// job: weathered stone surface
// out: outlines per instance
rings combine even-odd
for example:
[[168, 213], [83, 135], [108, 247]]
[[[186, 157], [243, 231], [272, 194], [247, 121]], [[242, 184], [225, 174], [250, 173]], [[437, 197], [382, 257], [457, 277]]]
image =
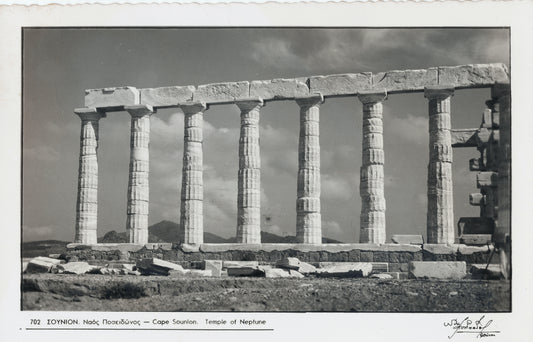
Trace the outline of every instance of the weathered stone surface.
[[[381, 279], [381, 280], [394, 279], [394, 278], [391, 274], [383, 273], [378, 273], [370, 275], [370, 278]], [[398, 279], [397, 277], [396, 279]]]
[[47, 273], [51, 271], [52, 267], [56, 266], [54, 265], [59, 265], [61, 261], [60, 260], [46, 257], [36, 257], [28, 262], [28, 264], [26, 268], [26, 273]]
[[133, 87], [126, 86], [126, 87], [105, 88], [97, 89], [91, 89], [85, 90], [85, 107], [99, 108], [108, 107], [116, 107], [140, 104], [140, 95], [139, 90]]
[[270, 269], [265, 269], [264, 272], [266, 278], [302, 278], [305, 276], [300, 273], [294, 270], [289, 270], [278, 268], [268, 268]]
[[172, 250], [173, 246], [173, 243], [147, 243], [144, 245], [146, 249], [157, 250], [157, 249], [166, 250]]
[[463, 261], [413, 261], [409, 263], [409, 278], [420, 279], [428, 278], [433, 279], [463, 279], [466, 275], [466, 263]]
[[458, 223], [459, 231], [459, 235], [470, 234], [493, 234], [494, 230], [494, 226], [495, 224], [493, 218], [483, 217], [461, 217]]
[[140, 103], [156, 107], [165, 107], [176, 106], [184, 102], [192, 101], [195, 90], [195, 86], [171, 86], [169, 87], [150, 88], [140, 89]]
[[261, 269], [257, 267], [259, 266], [243, 266], [239, 267], [237, 266], [235, 267], [229, 267], [227, 268], [227, 272], [228, 276], [264, 276], [265, 274], [266, 269]]
[[509, 78], [507, 66], [503, 64], [495, 63], [493, 64], [480, 64], [446, 67], [447, 66], [438, 67], [439, 75], [439, 84], [450, 85], [454, 86], [456, 88], [475, 87], [488, 86], [497, 83], [509, 83]]
[[291, 99], [296, 97], [308, 95], [310, 93], [306, 83], [296, 79], [272, 79], [274, 80], [252, 81], [250, 84], [250, 97], [258, 97], [264, 100]]
[[[293, 250], [304, 252], [322, 251], [332, 253], [343, 252], [347, 252], [355, 250], [366, 251], [385, 251], [408, 252], [414, 253], [422, 251], [421, 246], [411, 245], [389, 244], [384, 244], [380, 245], [376, 244], [363, 244], [359, 243], [355, 244], [320, 244], [322, 245], [306, 244], [264, 243], [262, 244], [249, 245], [226, 243], [224, 244], [203, 244], [199, 246], [199, 251], [206, 253], [217, 253], [229, 251], [263, 251], [267, 252]], [[197, 250], [188, 245], [182, 245], [182, 248], [188, 248], [192, 251]]]
[[174, 263], [159, 259], [155, 258], [144, 258], [146, 259], [141, 259], [137, 261], [136, 267], [144, 274], [158, 274], [167, 275], [170, 270], [184, 271], [182, 266]]
[[389, 271], [389, 263], [387, 262], [372, 262], [372, 272], [378, 272], [380, 273]]
[[336, 277], [367, 277], [372, 271], [372, 263], [345, 263], [341, 265], [340, 264], [322, 267], [317, 269], [317, 274], [324, 277], [329, 277], [327, 276]]
[[379, 73], [372, 75], [372, 87], [384, 89], [389, 93], [402, 92], [419, 91], [428, 86], [437, 85], [438, 83], [438, 72], [437, 68], [428, 68], [430, 69], [412, 70], [396, 70]]
[[255, 267], [259, 265], [260, 264], [256, 261], [236, 261], [224, 260], [222, 264], [222, 266], [225, 270], [225, 268], [236, 267]]
[[240, 98], [249, 98], [250, 96], [249, 92], [250, 84], [246, 80], [241, 82], [235, 82], [217, 83], [198, 86], [193, 96], [193, 101], [197, 102], [214, 103], [230, 103]]
[[476, 176], [476, 183], [478, 188], [485, 187], [483, 186], [492, 187], [496, 187], [498, 183], [498, 173], [496, 172], [487, 171], [485, 172], [479, 172]]
[[487, 253], [491, 252], [494, 248], [492, 245], [476, 246], [469, 246], [461, 244], [462, 245], [458, 245], [458, 253], [459, 253], [463, 255], [471, 255], [475, 253]]
[[223, 264], [222, 260], [204, 260], [203, 263], [203, 269], [206, 270], [210, 270], [212, 275], [216, 277], [220, 277], [222, 273]]
[[454, 245], [434, 244], [424, 244], [422, 247], [424, 251], [428, 252], [432, 254], [453, 254], [457, 253], [459, 245]]
[[287, 269], [291, 269], [298, 270], [300, 267], [301, 261], [297, 258], [291, 257], [287, 257], [280, 260], [276, 263], [276, 266], [279, 267]]
[[107, 252], [114, 251], [119, 251], [124, 253], [129, 252], [133, 252], [138, 251], [145, 247], [142, 245], [126, 243], [100, 243], [96, 245], [91, 245], [76, 243], [67, 244], [67, 249], [75, 249], [73, 250], [82, 249], [90, 249], [96, 251], [103, 251]]
[[478, 129], [451, 129], [451, 143], [453, 147], [477, 147], [478, 144], [476, 138], [477, 140], [476, 134], [477, 136]]
[[423, 243], [423, 239], [422, 235], [410, 235], [396, 234], [391, 236], [391, 241], [394, 243], [399, 244], [403, 244], [422, 245]]
[[474, 264], [470, 265], [470, 273], [476, 278], [480, 277], [484, 278], [493, 279], [499, 279], [503, 277], [503, 275], [501, 271], [501, 268], [499, 264], [488, 264], [490, 265], [482, 264]]
[[460, 237], [460, 242], [461, 244], [472, 245], [486, 245], [491, 243], [492, 241], [492, 234], [465, 234]]
[[359, 73], [357, 74], [343, 74], [323, 76], [314, 76], [309, 78], [310, 89], [310, 93], [319, 93], [325, 96], [332, 96], [355, 95], [362, 90], [372, 88], [372, 73]]
[[316, 273], [317, 271], [316, 267], [308, 263], [300, 261], [300, 264], [298, 269], [296, 270], [300, 273], [305, 274]]
[[61, 254], [57, 253], [52, 253], [54, 254], [49, 254], [48, 256], [49, 258], [58, 259], [61, 257]]
[[68, 262], [70, 263], [60, 264], [55, 267], [55, 269], [58, 273], [73, 274], [82, 274], [87, 273], [91, 271], [96, 268], [98, 267], [96, 266], [90, 265], [86, 262]]

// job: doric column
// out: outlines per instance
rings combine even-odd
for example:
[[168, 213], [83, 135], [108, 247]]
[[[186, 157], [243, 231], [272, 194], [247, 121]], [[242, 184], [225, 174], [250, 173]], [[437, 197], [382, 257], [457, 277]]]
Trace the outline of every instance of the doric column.
[[317, 94], [306, 97], [297, 98], [296, 101], [300, 108], [299, 156], [298, 161], [299, 166], [297, 188], [297, 214], [296, 237], [298, 242], [309, 244], [322, 244], [320, 197], [320, 155], [319, 132], [319, 107], [324, 101], [322, 94]]
[[427, 222], [427, 242], [437, 244], [451, 244], [455, 243], [454, 230], [453, 197], [452, 166], [451, 124], [450, 109], [450, 99], [454, 92], [454, 87], [438, 86], [425, 89], [425, 96], [429, 102], [429, 158], [427, 187], [428, 199]]
[[385, 243], [386, 235], [386, 215], [385, 217], [386, 204], [384, 194], [384, 158], [383, 135], [383, 107], [382, 103], [387, 97], [386, 91], [375, 91], [369, 92], [362, 92], [357, 95], [363, 106], [363, 116], [362, 165], [360, 169], [360, 189], [361, 203], [360, 226], [360, 242], [381, 244]]
[[246, 99], [235, 102], [241, 111], [241, 123], [239, 145], [238, 197], [237, 239], [237, 243], [257, 244], [261, 244], [261, 232], [260, 199], [261, 195], [260, 180], [260, 169], [261, 165], [259, 137], [259, 129], [260, 109], [263, 105], [262, 99]]
[[181, 202], [181, 210], [180, 223], [183, 234], [183, 242], [189, 244], [203, 244], [203, 135], [203, 113], [207, 108], [206, 103], [189, 103], [180, 106], [184, 114], [184, 145], [182, 175]]
[[148, 243], [148, 224], [149, 202], [149, 152], [150, 130], [150, 117], [153, 112], [153, 107], [146, 105], [136, 105], [134, 106], [125, 106], [125, 110], [128, 111], [131, 116], [130, 151], [129, 174], [127, 201], [127, 221], [126, 230], [128, 234], [130, 243], [139, 244], [144, 244]]
[[98, 183], [98, 166], [97, 155], [99, 131], [99, 119], [106, 116], [104, 112], [99, 111], [93, 108], [81, 108], [74, 111], [81, 118], [80, 150], [78, 180], [78, 189], [76, 211], [75, 242], [85, 244], [97, 244], [97, 213], [98, 205], [97, 201]]

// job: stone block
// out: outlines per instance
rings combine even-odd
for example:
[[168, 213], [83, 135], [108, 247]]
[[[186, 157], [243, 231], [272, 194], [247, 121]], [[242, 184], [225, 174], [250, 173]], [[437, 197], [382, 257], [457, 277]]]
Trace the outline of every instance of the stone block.
[[213, 274], [212, 270], [206, 270], [190, 269], [186, 274], [188, 275], [186, 276], [201, 277], [212, 277], [213, 275]]
[[[378, 273], [370, 275], [370, 278], [378, 279], [383, 280], [394, 279], [392, 275], [391, 274], [381, 273]], [[398, 279], [397, 277], [396, 279]]]
[[477, 87], [489, 86], [498, 83], [509, 83], [509, 78], [507, 66], [500, 63], [496, 63], [494, 64], [481, 64], [467, 65], [448, 67], [438, 67], [439, 73], [438, 79], [440, 85], [449, 85], [456, 88]]
[[126, 87], [91, 89], [85, 90], [85, 107], [93, 108], [116, 107], [135, 105], [140, 104], [140, 93], [138, 89], [126, 86]]
[[144, 258], [146, 259], [141, 259], [137, 261], [136, 266], [143, 274], [152, 274], [167, 275], [170, 270], [184, 271], [182, 266], [174, 263], [159, 259], [155, 258]]
[[259, 265], [258, 261], [238, 261], [224, 260], [222, 265], [223, 269], [231, 267], [255, 267]]
[[172, 250], [173, 244], [171, 243], [147, 243], [144, 245], [146, 249], [153, 250], [161, 249], [164, 250]]
[[492, 241], [492, 234], [463, 234], [460, 238], [460, 242], [461, 244], [470, 245], [486, 245], [491, 243]]
[[492, 218], [478, 217], [461, 217], [458, 222], [458, 235], [461, 236], [467, 234], [493, 234], [495, 228], [494, 225], [494, 221]]
[[317, 275], [324, 277], [367, 277], [372, 271], [372, 263], [367, 263], [361, 262], [359, 263], [339, 263], [327, 266], [322, 267], [317, 269]]
[[469, 160], [469, 170], [472, 171], [480, 171], [481, 169], [481, 162], [480, 158], [473, 158]]
[[457, 245], [434, 244], [424, 244], [422, 247], [424, 251], [425, 251], [432, 254], [453, 254], [457, 253], [458, 249]]
[[291, 269], [298, 270], [300, 267], [301, 262], [298, 258], [290, 257], [285, 257], [277, 262], [275, 266], [286, 269]]
[[487, 254], [491, 252], [494, 247], [490, 245], [478, 246], [471, 246], [463, 245], [463, 244], [458, 246], [458, 253], [462, 254], [463, 255], [469, 255], [477, 253]]
[[217, 83], [198, 86], [193, 96], [193, 101], [197, 102], [214, 103], [233, 103], [236, 99], [243, 98], [249, 98], [249, 90], [250, 84], [246, 81], [241, 82], [235, 82]]
[[60, 260], [46, 257], [37, 257], [29, 261], [27, 266], [26, 267], [26, 273], [47, 273], [51, 271], [54, 266], [59, 265], [61, 261]]
[[227, 267], [227, 272], [228, 276], [264, 276], [265, 274], [265, 268], [261, 269], [257, 266], [236, 266], [232, 267]]
[[466, 263], [463, 261], [414, 261], [409, 263], [409, 278], [416, 279], [425, 279], [427, 278], [432, 279], [463, 279], [466, 275]]
[[94, 269], [99, 267], [91, 265], [90, 265], [86, 262], [68, 262], [70, 263], [60, 264], [54, 267], [58, 274], [59, 273], [70, 274], [84, 274], [92, 271]]
[[453, 147], [477, 147], [477, 143], [476, 136], [479, 129], [451, 129], [451, 143]]
[[220, 277], [222, 273], [223, 264], [222, 260], [204, 260], [202, 263], [202, 268], [205, 270], [210, 270], [212, 274], [213, 275], [211, 276]]
[[295, 79], [272, 79], [274, 80], [254, 81], [250, 82], [250, 97], [255, 98], [260, 98], [264, 100], [291, 99], [309, 95], [309, 89], [306, 83]]
[[487, 171], [485, 172], [479, 172], [476, 176], [476, 183], [478, 188], [485, 187], [485, 186], [490, 187], [496, 187], [498, 184], [498, 172]]
[[362, 262], [372, 262], [373, 260], [373, 252], [369, 251], [361, 251], [360, 256], [361, 263]]
[[396, 244], [405, 244], [418, 245], [422, 245], [423, 243], [423, 239], [422, 235], [410, 235], [396, 234], [391, 236], [391, 241]]
[[483, 204], [484, 200], [484, 195], [480, 193], [470, 193], [469, 196], [469, 201], [470, 205], [475, 206], [479, 206]]
[[375, 88], [385, 89], [388, 93], [422, 91], [425, 87], [437, 85], [438, 83], [438, 72], [437, 68], [429, 68], [431, 69], [411, 70], [395, 70], [374, 74], [372, 77], [372, 87]]
[[383, 251], [374, 251], [373, 253], [373, 257], [372, 261], [379, 263], [387, 263], [389, 260], [389, 252]]
[[485, 264], [471, 264], [470, 267], [470, 272], [474, 278], [489, 279], [502, 279], [503, 275], [501, 271], [501, 268], [499, 264], [489, 264], [488, 266]]
[[300, 273], [305, 274], [316, 273], [316, 267], [308, 263], [304, 262], [300, 262], [300, 263], [299, 267], [297, 271]]
[[332, 96], [355, 95], [360, 91], [372, 88], [372, 73], [359, 73], [357, 74], [342, 74], [323, 76], [314, 76], [309, 78], [309, 93], [319, 93], [325, 96]]
[[295, 270], [291, 269], [273, 268], [268, 268], [264, 269], [264, 276], [267, 278], [302, 278], [305, 276], [304, 275]]
[[389, 271], [389, 263], [387, 262], [372, 262], [372, 272], [380, 273]]
[[177, 105], [188, 101], [192, 101], [195, 90], [195, 86], [169, 86], [171, 87], [148, 88], [140, 89], [140, 103], [145, 105], [149, 105], [155, 107], [166, 107], [177, 106]]

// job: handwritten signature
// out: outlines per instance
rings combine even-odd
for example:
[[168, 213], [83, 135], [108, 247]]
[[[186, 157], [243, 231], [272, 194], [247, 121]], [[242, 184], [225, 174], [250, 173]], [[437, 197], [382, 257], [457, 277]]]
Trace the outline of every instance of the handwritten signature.
[[494, 330], [488, 330], [494, 320], [489, 320], [485, 318], [485, 314], [476, 320], [472, 319], [468, 316], [462, 320], [457, 319], [453, 319], [448, 322], [443, 323], [445, 327], [449, 327], [452, 329], [452, 333], [447, 338], [451, 339], [457, 334], [471, 333], [476, 334], [476, 338], [491, 337], [497, 336], [495, 335], [501, 332], [500, 331]]

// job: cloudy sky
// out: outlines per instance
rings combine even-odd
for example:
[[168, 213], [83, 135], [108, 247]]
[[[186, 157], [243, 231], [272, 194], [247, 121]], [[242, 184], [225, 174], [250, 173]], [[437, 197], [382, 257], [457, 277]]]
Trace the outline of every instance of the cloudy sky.
[[[342, 73], [377, 72], [398, 69], [419, 69], [442, 65], [503, 62], [509, 64], [509, 31], [502, 29], [179, 29], [25, 29], [23, 43], [23, 237], [25, 241], [47, 239], [73, 240], [74, 234], [78, 165], [80, 120], [72, 111], [83, 106], [84, 89], [129, 85], [140, 88], [179, 85], [193, 85], [229, 81], [282, 78]], [[426, 234], [426, 185], [428, 156], [427, 102], [421, 93], [390, 96], [384, 104], [385, 192], [387, 203], [387, 237], [393, 234]], [[321, 108], [322, 235], [346, 242], [358, 242], [360, 202], [358, 187], [361, 158], [362, 107], [357, 98], [327, 99]], [[269, 102], [261, 111], [262, 208], [264, 230], [283, 235], [294, 235], [299, 121], [299, 108], [293, 101]], [[239, 112], [235, 105], [211, 106], [205, 115], [204, 134], [204, 229], [225, 237], [234, 236], [236, 231]], [[183, 136], [183, 114], [178, 110], [165, 109], [151, 117], [150, 224], [165, 220], [179, 222], [179, 213]], [[128, 177], [130, 117], [126, 112], [113, 112], [100, 121], [99, 167], [99, 236], [110, 230], [124, 231], [126, 222], [126, 197]], [[475, 191], [475, 174], [468, 171], [468, 160], [479, 155], [475, 149], [454, 149], [454, 194], [455, 217], [478, 215], [478, 209], [468, 206], [468, 194]], [[488, 89], [458, 90], [452, 100], [452, 128], [478, 128], [485, 101], [491, 96]]]

